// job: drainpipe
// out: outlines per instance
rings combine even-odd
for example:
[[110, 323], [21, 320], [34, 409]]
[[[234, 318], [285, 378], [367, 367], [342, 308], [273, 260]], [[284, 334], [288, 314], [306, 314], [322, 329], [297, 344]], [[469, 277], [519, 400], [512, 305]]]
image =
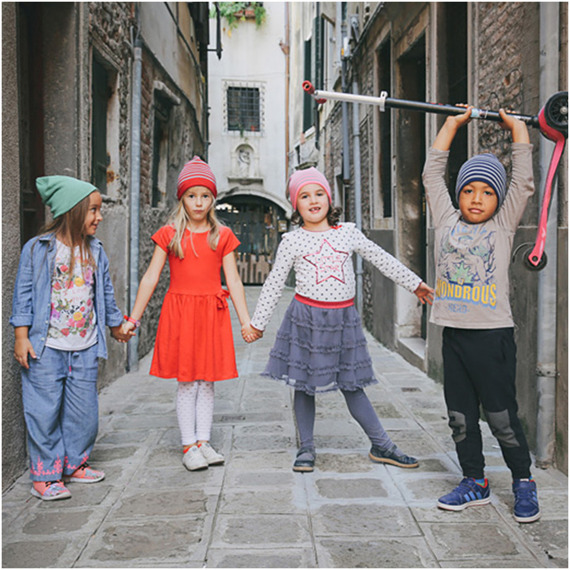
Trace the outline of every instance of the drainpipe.
[[[346, 30], [346, 2], [339, 2], [337, 5], [337, 22], [341, 23], [338, 29], [338, 40], [339, 56], [341, 68], [341, 88], [343, 93], [348, 92], [347, 75], [348, 41]], [[342, 153], [343, 165], [342, 169], [343, 183], [346, 187], [350, 180], [349, 135], [348, 108], [348, 102], [342, 101], [342, 127], [343, 149]]]
[[[354, 178], [354, 193], [355, 223], [357, 228], [362, 231], [362, 216], [361, 193], [360, 133], [359, 126], [359, 104], [353, 104], [353, 156]], [[360, 315], [362, 315], [363, 301], [363, 264], [361, 255], [356, 255], [356, 307]], [[353, 94], [358, 95], [358, 83], [353, 79], [352, 90]]]
[[[142, 78], [142, 41], [137, 37], [134, 44], [134, 55], [132, 95], [131, 134], [131, 170], [130, 193], [130, 255], [129, 274], [130, 278], [129, 289], [129, 312], [133, 309], [139, 282], [138, 275], [139, 253], [139, 229], [140, 219], [139, 215], [140, 203], [140, 172], [141, 130], [141, 100]], [[127, 370], [132, 371], [138, 370], [138, 336], [134, 336], [128, 344]]]
[[[362, 231], [362, 207], [361, 184], [361, 162], [360, 139], [359, 116], [360, 105], [353, 103], [353, 180], [354, 196], [355, 218], [355, 224], [358, 230]], [[361, 255], [356, 255], [355, 263], [356, 283], [356, 293], [355, 304], [358, 312], [362, 317], [363, 305], [363, 263]], [[350, 24], [351, 26], [351, 35], [357, 43], [358, 39], [358, 16], [352, 16]], [[353, 77], [352, 88], [352, 92], [355, 96], [359, 94], [358, 84], [355, 77]], [[353, 68], [353, 74], [355, 73]]]
[[[538, 273], [537, 350], [537, 399], [538, 403], [536, 445], [536, 467], [545, 468], [553, 463], [555, 448], [555, 404], [557, 371], [556, 363], [557, 257], [557, 233], [558, 219], [557, 188], [553, 185], [545, 249], [548, 253], [549, 261], [544, 269]], [[540, 3], [540, 60], [539, 91], [540, 101], [544, 103], [551, 94], [559, 91], [559, 3]], [[553, 142], [541, 136], [539, 153], [540, 169], [540, 189], [544, 188], [547, 173], [554, 146]]]
[[285, 54], [286, 60], [285, 94], [285, 178], [283, 181], [285, 188], [287, 183], [289, 171], [289, 163], [290, 143], [289, 126], [290, 118], [289, 114], [290, 96], [290, 43], [290, 26], [289, 5], [286, 1], [284, 4], [285, 18], [285, 44], [282, 48]]

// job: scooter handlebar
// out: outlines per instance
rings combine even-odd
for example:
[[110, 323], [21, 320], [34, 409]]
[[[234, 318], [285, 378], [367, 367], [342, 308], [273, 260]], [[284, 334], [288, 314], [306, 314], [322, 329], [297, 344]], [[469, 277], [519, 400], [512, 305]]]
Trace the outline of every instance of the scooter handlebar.
[[[310, 81], [304, 81], [302, 85], [304, 91], [315, 98], [319, 104], [329, 99], [335, 100], [376, 105], [380, 106], [382, 111], [386, 108], [406, 109], [439, 114], [452, 115], [457, 115], [465, 112], [465, 108], [444, 104], [411, 101], [400, 99], [390, 98], [386, 96], [377, 97], [338, 92], [330, 92], [318, 90], [314, 87]], [[499, 112], [483, 109], [473, 108], [471, 118], [476, 119], [489, 120], [497, 122], [501, 121]], [[540, 128], [538, 116], [522, 115], [514, 113], [508, 113], [525, 122], [528, 125], [536, 128]]]

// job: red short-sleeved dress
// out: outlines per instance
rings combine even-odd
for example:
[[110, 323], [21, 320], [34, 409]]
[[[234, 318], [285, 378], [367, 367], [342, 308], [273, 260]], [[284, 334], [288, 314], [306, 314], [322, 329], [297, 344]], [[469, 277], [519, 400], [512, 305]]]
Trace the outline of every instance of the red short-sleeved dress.
[[162, 305], [150, 374], [163, 378], [174, 378], [183, 383], [197, 380], [216, 381], [238, 377], [230, 315], [227, 299], [229, 293], [222, 288], [220, 274], [223, 257], [237, 248], [240, 242], [229, 228], [221, 226], [219, 242], [214, 252], [208, 244], [208, 232], [191, 234], [197, 257], [193, 250], [188, 229], [183, 239], [184, 259], [179, 259], [167, 248], [175, 232], [173, 226], [164, 226], [152, 236], [153, 241], [167, 253], [170, 270], [170, 285]]

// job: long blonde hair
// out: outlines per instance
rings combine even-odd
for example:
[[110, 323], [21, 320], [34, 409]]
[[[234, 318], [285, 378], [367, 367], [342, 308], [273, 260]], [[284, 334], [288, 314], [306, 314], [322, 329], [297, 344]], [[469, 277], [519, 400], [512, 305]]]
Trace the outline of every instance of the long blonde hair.
[[79, 245], [81, 265], [90, 264], [95, 270], [96, 264], [91, 250], [90, 243], [92, 238], [85, 233], [85, 223], [87, 215], [89, 211], [90, 199], [90, 195], [88, 195], [71, 209], [45, 225], [40, 231], [39, 235], [54, 234], [64, 243], [70, 247], [71, 252], [67, 280], [71, 281], [73, 275], [75, 262], [74, 248]]
[[[184, 259], [184, 237], [186, 228], [190, 226], [190, 218], [185, 208], [182, 200], [180, 200], [177, 206], [172, 213], [167, 223], [174, 227], [175, 233], [168, 247], [174, 254], [179, 259]], [[207, 221], [210, 229], [209, 230], [208, 242], [212, 250], [216, 250], [219, 240], [220, 229], [223, 225], [218, 219], [215, 213], [215, 200], [212, 200], [212, 204], [207, 214]], [[193, 240], [193, 233], [190, 229], [190, 243], [195, 256], [199, 257], [194, 247]]]

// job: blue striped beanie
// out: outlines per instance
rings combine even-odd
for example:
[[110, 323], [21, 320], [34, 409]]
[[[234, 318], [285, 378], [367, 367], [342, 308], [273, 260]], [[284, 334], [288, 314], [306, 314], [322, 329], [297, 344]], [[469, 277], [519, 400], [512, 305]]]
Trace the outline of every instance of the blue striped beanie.
[[496, 193], [498, 200], [498, 207], [500, 207], [504, 200], [507, 192], [507, 175], [504, 167], [495, 155], [488, 153], [484, 153], [473, 157], [464, 163], [461, 167], [458, 174], [456, 184], [455, 193], [457, 201], [459, 201], [459, 195], [461, 190], [468, 184], [476, 181], [488, 184]]

